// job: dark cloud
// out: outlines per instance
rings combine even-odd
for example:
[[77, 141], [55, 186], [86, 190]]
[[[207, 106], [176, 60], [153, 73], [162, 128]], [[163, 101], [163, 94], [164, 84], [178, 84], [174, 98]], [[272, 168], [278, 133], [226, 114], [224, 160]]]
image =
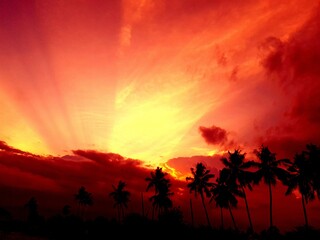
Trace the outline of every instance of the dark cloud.
[[[319, 124], [320, 120], [320, 95], [319, 97], [320, 92], [319, 87], [320, 87], [320, 83], [316, 84], [313, 84], [315, 85], [311, 88], [302, 89], [301, 91], [296, 94], [294, 100], [293, 98], [291, 109], [287, 112], [287, 116], [288, 116], [295, 119], [299, 119], [304, 122], [308, 122], [314, 124]], [[320, 81], [320, 76], [319, 74], [319, 80], [317, 81]], [[313, 87], [317, 87], [318, 88], [313, 88]]]
[[262, 61], [262, 65], [267, 69], [267, 71], [271, 73], [276, 72], [281, 72], [283, 63], [284, 45], [281, 40], [275, 37], [268, 37], [262, 44], [262, 49], [266, 51], [268, 53]]
[[210, 127], [199, 126], [199, 130], [202, 136], [208, 144], [218, 145], [222, 145], [223, 144], [228, 140], [227, 137], [227, 131], [219, 127], [213, 125]]
[[121, 162], [124, 160], [126, 160], [121, 155], [112, 153], [105, 153], [92, 150], [73, 150], [72, 152], [77, 155], [80, 156], [81, 156], [94, 161], [98, 163], [105, 164], [108, 162], [112, 162], [116, 161], [117, 162]]
[[[55, 213], [59, 212], [64, 204], [69, 204], [76, 208], [76, 203], [73, 196], [80, 186], [85, 186], [93, 195], [95, 203], [90, 212], [94, 216], [105, 214], [111, 216], [116, 213], [112, 207], [113, 206], [112, 199], [107, 195], [113, 190], [111, 185], [117, 185], [119, 180], [127, 182], [127, 190], [132, 193], [130, 206], [128, 211], [137, 211], [141, 206], [141, 193], [144, 193], [146, 209], [151, 204], [148, 200], [153, 193], [153, 191], [146, 192], [147, 183], [144, 179], [155, 169], [144, 167], [141, 161], [134, 159], [130, 159], [114, 153], [107, 153], [91, 150], [73, 150], [74, 155], [67, 155], [62, 157], [48, 156], [39, 156], [23, 152], [8, 145], [4, 142], [1, 142], [0, 161], [0, 190], [2, 197], [0, 200], [0, 206], [15, 206], [14, 211], [24, 204], [31, 196], [35, 196], [39, 201], [41, 209], [46, 209], [45, 214]], [[172, 184], [172, 190], [175, 194], [174, 198], [178, 204], [182, 204], [186, 201], [182, 201], [185, 185], [185, 183], [174, 178], [168, 174]]]
[[[297, 151], [307, 143], [313, 142], [320, 145], [320, 62], [320, 5], [307, 21], [285, 41], [275, 37], [268, 37], [262, 45], [265, 54], [262, 60], [262, 64], [268, 74], [268, 77], [276, 81], [279, 85], [284, 95], [284, 101], [288, 102], [288, 106], [283, 112], [283, 118], [277, 126], [270, 127], [279, 130], [270, 132], [269, 127], [263, 141], [273, 145], [280, 151], [281, 146], [286, 148], [288, 154]], [[284, 130], [285, 126], [291, 126], [288, 131]]]
[[[36, 178], [44, 180], [44, 179], [55, 182], [62, 190], [68, 190], [80, 184], [86, 185], [90, 185], [95, 188], [100, 184], [105, 185], [120, 180], [137, 182], [136, 178], [144, 180], [145, 176], [149, 174], [149, 169], [143, 167], [140, 161], [125, 158], [120, 155], [112, 153], [106, 153], [90, 150], [78, 150], [72, 151], [78, 155], [61, 157], [25, 155], [14, 152], [13, 153], [9, 147], [8, 151], [0, 151], [0, 164], [4, 167], [11, 169], [17, 172], [31, 175]], [[27, 187], [23, 181], [19, 183], [14, 183], [18, 186]], [[141, 183], [133, 186], [140, 190], [141, 190]], [[6, 181], [1, 183], [6, 183]]]
[[7, 143], [3, 141], [0, 141], [0, 152], [1, 150], [4, 151], [15, 153], [27, 155], [33, 155], [33, 154], [23, 151], [20, 150], [7, 145]]
[[[277, 158], [288, 158], [292, 160], [295, 154], [304, 150], [307, 142], [296, 137], [296, 138], [289, 136], [282, 135], [278, 134], [279, 135], [273, 134], [275, 135], [266, 136], [260, 139], [259, 143], [269, 147], [270, 151], [271, 151], [276, 154]], [[257, 148], [259, 147], [261, 146], [257, 146]]]
[[319, 8], [315, 10], [315, 14], [300, 28], [300, 30], [291, 35], [289, 39], [285, 41], [282, 41], [278, 38], [274, 37], [270, 37], [266, 39], [262, 46], [267, 53], [262, 61], [262, 63], [266, 70], [270, 73], [276, 74], [281, 82], [288, 82], [289, 84], [296, 83], [309, 84], [313, 81], [319, 81], [320, 71], [320, 45], [319, 41], [320, 35], [320, 19]]

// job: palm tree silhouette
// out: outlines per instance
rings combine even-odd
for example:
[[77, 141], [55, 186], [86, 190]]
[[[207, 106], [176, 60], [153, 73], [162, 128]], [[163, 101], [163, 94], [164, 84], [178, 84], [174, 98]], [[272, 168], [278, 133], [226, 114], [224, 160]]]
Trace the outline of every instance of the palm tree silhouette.
[[187, 186], [190, 190], [190, 193], [195, 192], [195, 196], [196, 198], [199, 193], [201, 198], [202, 203], [205, 213], [207, 221], [209, 227], [211, 227], [210, 219], [209, 218], [204, 199], [204, 192], [208, 198], [209, 197], [211, 196], [210, 188], [213, 186], [213, 182], [209, 182], [211, 178], [214, 178], [214, 174], [210, 174], [210, 170], [207, 170], [203, 163], [200, 162], [196, 164], [196, 169], [192, 168], [190, 169], [193, 176], [194, 177], [186, 177], [186, 181], [192, 181], [187, 184]]
[[305, 156], [308, 160], [310, 163], [312, 171], [312, 184], [313, 190], [317, 195], [320, 200], [320, 147], [319, 147], [314, 144], [307, 144], [306, 146], [306, 150], [302, 152], [304, 152]]
[[306, 228], [308, 228], [308, 221], [306, 205], [309, 201], [314, 200], [316, 193], [319, 199], [320, 197], [320, 148], [313, 144], [306, 144], [306, 150], [303, 150], [302, 152], [295, 155], [293, 163], [288, 167], [288, 171], [291, 173], [289, 179], [287, 183], [288, 187], [286, 194], [291, 194], [293, 190], [298, 189], [301, 195], [302, 204], [304, 215]]
[[70, 215], [71, 209], [70, 211], [71, 207], [71, 206], [67, 204], [68, 205], [64, 205], [62, 209], [62, 212], [63, 216], [67, 216]]
[[154, 219], [154, 213], [155, 209], [158, 209], [158, 217], [163, 211], [167, 211], [168, 209], [172, 207], [172, 202], [170, 198], [173, 194], [170, 190], [171, 185], [170, 180], [166, 178], [167, 174], [167, 173], [163, 172], [161, 167], [157, 167], [154, 172], [150, 173], [151, 177], [147, 177], [145, 180], [149, 182], [146, 191], [153, 187], [155, 190], [155, 194], [148, 199], [152, 202], [152, 219]]
[[85, 210], [87, 206], [92, 206], [93, 204], [93, 200], [92, 193], [88, 192], [84, 186], [81, 186], [78, 191], [74, 196], [76, 201], [78, 201], [78, 214], [80, 217], [84, 217], [85, 213]]
[[114, 205], [117, 209], [118, 214], [118, 218], [119, 222], [121, 221], [121, 217], [119, 216], [122, 216], [122, 221], [124, 218], [124, 207], [127, 208], [127, 204], [129, 200], [131, 193], [128, 191], [123, 189], [126, 187], [126, 183], [125, 182], [120, 180], [118, 183], [118, 185], [116, 188], [113, 184], [112, 186], [114, 191], [109, 194], [110, 197], [113, 197], [115, 203]]
[[189, 203], [190, 207], [191, 221], [191, 226], [194, 227], [194, 217], [192, 204], [192, 200], [190, 197], [190, 202]]
[[144, 201], [143, 194], [141, 191], [141, 206], [142, 214], [143, 218], [145, 216], [144, 205]]
[[226, 201], [222, 201], [222, 198], [223, 194], [219, 194], [223, 192], [223, 187], [224, 189], [223, 183], [217, 177], [216, 181], [210, 191], [211, 191], [212, 195], [210, 201], [209, 200], [210, 204], [213, 200], [216, 202], [216, 206], [220, 208], [221, 225], [221, 229], [224, 229], [224, 223], [223, 212], [223, 208], [227, 208], [229, 206], [224, 202]]
[[35, 197], [31, 197], [28, 201], [24, 206], [28, 211], [28, 221], [32, 222], [37, 221], [39, 217], [38, 208], [38, 203]]
[[291, 194], [297, 187], [301, 195], [302, 204], [305, 222], [305, 225], [308, 229], [308, 221], [306, 208], [306, 204], [307, 204], [309, 200], [313, 200], [315, 196], [313, 189], [312, 182], [312, 166], [306, 157], [306, 156], [305, 152], [299, 153], [295, 155], [293, 163], [289, 166], [287, 170], [291, 173], [288, 180], [286, 184], [288, 187], [286, 194], [287, 195]]
[[221, 227], [223, 228], [224, 224], [223, 223], [223, 213], [222, 208], [228, 209], [234, 226], [235, 230], [237, 230], [237, 226], [233, 215], [231, 207], [237, 207], [238, 201], [236, 197], [236, 196], [243, 197], [244, 197], [244, 195], [243, 191], [238, 189], [238, 185], [232, 184], [230, 184], [229, 178], [231, 177], [229, 169], [225, 168], [221, 170], [219, 174], [219, 178], [216, 179], [216, 184], [215, 182], [210, 190], [212, 194], [210, 201], [211, 202], [214, 200], [216, 203], [216, 207], [220, 207], [221, 213]]
[[[154, 188], [155, 192], [154, 196], [153, 196], [149, 199], [153, 202], [152, 207], [152, 219], [154, 219], [154, 212], [157, 205], [160, 200], [161, 199], [156, 199], [160, 197], [159, 195], [157, 198], [156, 196], [161, 192], [159, 191], [163, 191], [162, 194], [165, 195], [166, 195], [165, 191], [168, 190], [169, 190], [169, 179], [166, 179], [167, 173], [163, 172], [162, 169], [163, 168], [157, 167], [155, 170], [150, 173], [151, 177], [147, 177], [144, 179], [148, 182], [149, 182], [147, 186], [146, 191], [149, 191], [150, 188]], [[165, 196], [161, 196], [162, 197], [164, 197]]]
[[246, 170], [248, 169], [253, 166], [253, 165], [252, 161], [244, 162], [246, 153], [241, 153], [241, 150], [237, 149], [232, 153], [229, 150], [228, 153], [229, 154], [228, 158], [225, 157], [221, 158], [221, 160], [225, 167], [229, 175], [229, 180], [231, 181], [229, 184], [239, 185], [243, 193], [244, 200], [245, 202], [248, 219], [249, 221], [250, 229], [253, 233], [253, 226], [249, 210], [248, 203], [245, 190], [246, 186], [251, 192], [252, 190], [251, 182], [253, 181], [253, 173]]
[[146, 177], [145, 180], [149, 183], [146, 190], [147, 192], [150, 188], [154, 187], [155, 191], [155, 193], [157, 193], [159, 192], [161, 187], [169, 182], [169, 180], [165, 178], [167, 174], [168, 173], [163, 172], [162, 169], [163, 168], [158, 167], [154, 170], [155, 171], [150, 173], [151, 177]]
[[150, 199], [153, 203], [153, 207], [154, 209], [158, 209], [158, 218], [163, 213], [169, 211], [167, 210], [173, 206], [172, 201], [169, 197], [173, 195], [173, 192], [170, 192], [170, 189], [171, 185], [169, 181], [169, 179], [167, 182], [163, 182], [159, 187], [159, 190], [157, 194], [153, 195]]
[[274, 228], [273, 227], [272, 208], [272, 185], [275, 186], [278, 179], [283, 182], [287, 181], [288, 176], [288, 172], [284, 169], [279, 166], [285, 163], [290, 164], [290, 159], [284, 159], [276, 160], [276, 154], [271, 152], [267, 146], [262, 145], [259, 149], [255, 149], [254, 152], [260, 161], [261, 162], [252, 162], [252, 165], [259, 169], [255, 173], [255, 178], [254, 180], [257, 185], [263, 178], [265, 183], [269, 188], [269, 195], [270, 207], [269, 211], [270, 217], [270, 229]]

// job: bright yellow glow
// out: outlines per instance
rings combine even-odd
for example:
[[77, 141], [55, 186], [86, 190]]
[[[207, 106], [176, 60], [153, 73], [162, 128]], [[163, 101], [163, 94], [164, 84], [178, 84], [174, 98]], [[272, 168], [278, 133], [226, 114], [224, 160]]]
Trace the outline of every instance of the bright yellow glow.
[[115, 120], [112, 131], [108, 143], [108, 147], [115, 152], [120, 152], [126, 156], [141, 159], [154, 166], [160, 163], [165, 162], [172, 156], [172, 152], [179, 143], [185, 132], [191, 128], [195, 121], [199, 119], [209, 106], [197, 104], [189, 108], [185, 108], [185, 102], [189, 100], [192, 94], [194, 94], [197, 87], [196, 82], [187, 82], [176, 79], [175, 82], [180, 82], [179, 87], [174, 82], [174, 78], [170, 83], [170, 75], [162, 74], [163, 79], [168, 79], [165, 83], [149, 81], [148, 88], [139, 89], [135, 81], [119, 90], [115, 101]]
[[176, 169], [169, 166], [168, 164], [164, 163], [165, 164], [161, 164], [161, 166], [165, 172], [169, 173], [172, 176], [178, 179], [183, 180], [185, 180], [185, 176], [183, 179], [181, 179], [181, 174], [182, 176], [181, 172], [180, 172]]
[[[208, 155], [220, 154], [225, 150], [208, 145], [198, 132], [199, 126], [210, 126], [214, 124], [233, 133], [229, 140], [253, 144], [252, 123], [255, 119], [264, 119], [270, 109], [261, 108], [261, 103], [270, 97], [261, 93], [261, 83], [267, 85], [258, 57], [258, 44], [267, 37], [274, 36], [284, 39], [289, 36], [309, 18], [311, 10], [317, 4], [310, 2], [300, 9], [298, 0], [281, 2], [275, 4], [259, 0], [253, 4], [227, 5], [222, 4], [217, 8], [199, 4], [197, 11], [191, 12], [188, 6], [181, 1], [175, 1], [173, 10], [161, 1], [143, 0], [123, 1], [105, 1], [101, 6], [92, 1], [74, 5], [66, 1], [37, 1], [32, 11], [28, 8], [24, 14], [9, 15], [5, 23], [11, 23], [13, 28], [0, 26], [0, 42], [6, 54], [0, 54], [0, 100], [1, 104], [0, 125], [0, 139], [15, 147], [39, 154], [64, 155], [75, 149], [92, 149], [100, 151], [119, 153], [125, 157], [140, 159], [153, 166], [165, 163], [170, 158], [181, 156]], [[270, 90], [273, 99], [291, 101], [277, 92]], [[180, 174], [166, 166], [178, 178]], [[276, 22], [282, 22], [281, 26], [275, 28]]]
[[19, 112], [15, 111], [11, 103], [7, 101], [8, 97], [5, 93], [0, 91], [0, 102], [2, 103], [1, 107], [2, 111], [1, 119], [2, 123], [9, 123], [7, 126], [7, 124], [0, 126], [2, 139], [1, 137], [0, 140], [5, 140], [8, 145], [13, 146], [18, 149], [32, 153], [45, 155], [53, 151], [49, 148], [48, 148], [42, 138], [28, 123], [26, 119], [22, 118]]

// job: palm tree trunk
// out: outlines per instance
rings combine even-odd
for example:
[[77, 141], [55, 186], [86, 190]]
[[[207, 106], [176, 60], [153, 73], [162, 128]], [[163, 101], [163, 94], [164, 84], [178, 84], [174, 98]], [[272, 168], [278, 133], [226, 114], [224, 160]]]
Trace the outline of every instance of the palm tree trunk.
[[191, 218], [192, 227], [194, 227], [194, 218], [192, 204], [192, 200], [190, 197], [190, 204]]
[[160, 206], [158, 206], [158, 217], [157, 217], [159, 221], [159, 217], [161, 213], [161, 209], [162, 210]]
[[245, 190], [243, 186], [244, 185], [241, 185], [244, 196], [245, 203], [248, 217], [250, 228], [250, 229], [253, 233], [253, 225], [252, 223], [250, 214], [247, 200]]
[[304, 211], [305, 225], [307, 229], [308, 227], [308, 221], [306, 207], [305, 198], [303, 194], [302, 195], [301, 199], [302, 198], [303, 213]]
[[85, 220], [85, 215], [86, 205], [83, 205], [82, 212], [82, 219]]
[[232, 211], [230, 205], [228, 205], [228, 210], [229, 208], [230, 215], [232, 219], [232, 220], [235, 230], [238, 230], [236, 224], [234, 217], [232, 213]]
[[122, 217], [122, 221], [124, 221], [124, 207], [121, 205], [120, 205]]
[[223, 209], [221, 206], [220, 208], [221, 222], [221, 228], [223, 231], [224, 228], [224, 224], [223, 213]]
[[144, 207], [144, 203], [143, 194], [141, 191], [141, 195], [142, 207], [142, 216], [144, 217], [145, 216]]
[[154, 216], [155, 206], [153, 204], [152, 209], [152, 220], [154, 220]]
[[120, 219], [121, 221], [120, 216], [120, 206], [118, 204], [117, 209], [118, 217], [118, 221], [120, 224]]
[[150, 207], [146, 209], [145, 216], [148, 218], [150, 210]]
[[273, 225], [272, 216], [272, 187], [270, 182], [269, 184], [269, 190], [270, 204], [270, 229]]
[[80, 217], [82, 216], [80, 216], [81, 210], [81, 205], [82, 204], [78, 203], [77, 212], [77, 216]]
[[210, 221], [206, 207], [204, 200], [203, 194], [199, 195], [201, 196], [201, 198], [204, 209], [207, 221], [209, 227], [211, 228], [211, 224]]
[[83, 220], [84, 207], [86, 205], [82, 205], [82, 207], [80, 209], [80, 216]]

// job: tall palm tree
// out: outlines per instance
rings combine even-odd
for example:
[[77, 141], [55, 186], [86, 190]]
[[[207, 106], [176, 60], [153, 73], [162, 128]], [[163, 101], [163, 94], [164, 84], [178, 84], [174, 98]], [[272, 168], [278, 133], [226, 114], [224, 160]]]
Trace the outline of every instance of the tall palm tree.
[[305, 221], [306, 228], [308, 228], [308, 220], [307, 216], [306, 205], [309, 201], [314, 199], [315, 195], [313, 189], [312, 182], [313, 178], [312, 173], [312, 166], [306, 157], [305, 152], [295, 154], [293, 163], [288, 167], [288, 171], [291, 173], [288, 180], [286, 184], [288, 187], [286, 195], [291, 194], [293, 190], [298, 189], [301, 195], [302, 204]]
[[165, 183], [165, 181], [159, 188], [159, 189], [158, 193], [150, 197], [150, 201], [154, 202], [153, 203], [153, 207], [158, 210], [158, 218], [163, 213], [167, 212], [169, 208], [171, 208], [173, 204], [172, 205], [172, 201], [169, 197], [173, 195], [173, 192], [170, 192], [170, 188], [171, 186], [170, 182]]
[[64, 217], [65, 215], [65, 217], [70, 215], [71, 210], [71, 206], [67, 204], [68, 205], [64, 205], [62, 209], [62, 213]]
[[150, 177], [146, 177], [145, 179], [148, 183], [149, 182], [147, 186], [146, 191], [150, 191], [150, 188], [154, 188], [155, 194], [149, 200], [153, 202], [152, 207], [152, 219], [154, 219], [154, 214], [155, 208], [158, 208], [158, 214], [161, 209], [163, 207], [169, 207], [170, 205], [170, 201], [172, 205], [172, 203], [169, 197], [173, 194], [169, 192], [170, 185], [171, 187], [170, 180], [166, 178], [167, 174], [167, 173], [163, 172], [161, 167], [157, 167], [155, 170], [150, 173]]
[[248, 169], [252, 167], [253, 165], [251, 161], [249, 161], [245, 162], [245, 157], [246, 153], [241, 153], [241, 150], [237, 149], [236, 148], [232, 154], [229, 150], [228, 153], [229, 154], [228, 158], [224, 157], [220, 159], [224, 165], [226, 169], [225, 171], [228, 171], [230, 183], [229, 184], [239, 185], [243, 194], [244, 199], [246, 207], [247, 214], [249, 222], [250, 230], [253, 231], [253, 226], [250, 215], [248, 203], [245, 190], [246, 186], [252, 192], [252, 188], [251, 184], [253, 180], [253, 172], [248, 171]]
[[154, 188], [156, 194], [157, 193], [158, 193], [161, 186], [166, 184], [170, 181], [164, 177], [168, 176], [167, 175], [167, 173], [163, 172], [162, 169], [163, 168], [157, 167], [155, 170], [150, 173], [151, 177], [146, 177], [145, 180], [149, 183], [146, 190], [147, 192], [150, 188]]
[[121, 221], [121, 217], [120, 217], [122, 214], [122, 221], [124, 218], [124, 207], [127, 208], [127, 204], [129, 200], [131, 193], [128, 191], [123, 189], [126, 187], [126, 183], [125, 182], [120, 180], [117, 187], [113, 185], [112, 184], [113, 190], [109, 195], [111, 197], [113, 197], [115, 204], [114, 202], [114, 207], [118, 208], [117, 209], [118, 214], [118, 218], [119, 222]]
[[194, 217], [192, 204], [192, 200], [190, 197], [190, 203], [189, 201], [190, 207], [191, 221], [191, 226], [194, 227]]
[[220, 171], [219, 178], [216, 179], [216, 183], [214, 183], [210, 191], [211, 191], [212, 195], [210, 201], [211, 202], [214, 200], [216, 203], [216, 207], [220, 207], [221, 213], [221, 225], [223, 229], [223, 208], [228, 209], [234, 226], [235, 230], [237, 230], [237, 226], [232, 212], [232, 207], [237, 207], [238, 202], [237, 197], [244, 197], [244, 195], [243, 191], [239, 189], [237, 185], [233, 184], [229, 181], [230, 175], [229, 169], [224, 168]]
[[283, 164], [290, 164], [290, 159], [284, 159], [276, 160], [276, 154], [271, 152], [267, 146], [262, 146], [257, 150], [256, 148], [254, 151], [260, 162], [253, 162], [253, 166], [259, 169], [255, 173], [255, 178], [254, 180], [257, 185], [263, 178], [265, 184], [267, 184], [269, 188], [269, 197], [270, 207], [269, 211], [270, 217], [270, 230], [273, 226], [272, 209], [272, 186], [275, 186], [278, 179], [283, 182], [287, 181], [288, 176], [288, 172], [283, 168], [279, 167]]
[[206, 166], [202, 163], [200, 162], [196, 164], [196, 169], [192, 168], [190, 169], [193, 176], [191, 177], [186, 177], [186, 181], [189, 182], [187, 186], [190, 190], [191, 194], [194, 190], [195, 196], [196, 198], [198, 193], [199, 194], [201, 198], [202, 203], [205, 213], [207, 221], [209, 227], [211, 227], [211, 225], [206, 206], [204, 199], [204, 193], [208, 197], [212, 196], [211, 195], [210, 189], [213, 185], [213, 183], [208, 181], [212, 178], [214, 178], [214, 174], [210, 174], [210, 170], [206, 169]]
[[143, 194], [141, 191], [141, 204], [142, 214], [143, 218], [145, 216], [144, 205], [144, 201]]
[[315, 145], [316, 144], [308, 144], [306, 145], [306, 149], [304, 152], [305, 156], [308, 160], [308, 162], [310, 162], [312, 178], [312, 184], [313, 190], [316, 194], [318, 197], [319, 200], [320, 198], [320, 147]]
[[[93, 200], [92, 193], [88, 192], [84, 186], [81, 186], [78, 191], [74, 196], [76, 201], [78, 201], [78, 215], [84, 217], [85, 212], [85, 208], [88, 206], [92, 206], [93, 204]], [[82, 208], [82, 212], [81, 210]]]
[[216, 207], [219, 207], [220, 209], [221, 225], [221, 229], [224, 229], [224, 223], [223, 212], [223, 208], [228, 208], [228, 203], [227, 205], [225, 200], [224, 202], [222, 199], [223, 194], [219, 194], [224, 192], [224, 188], [223, 183], [219, 180], [221, 179], [217, 178], [216, 181], [210, 191], [211, 191], [212, 195], [210, 201], [209, 200], [210, 204], [213, 200], [216, 202]]
[[32, 222], [37, 221], [39, 217], [38, 208], [38, 203], [35, 197], [31, 197], [28, 201], [24, 206], [28, 211], [28, 221]]

